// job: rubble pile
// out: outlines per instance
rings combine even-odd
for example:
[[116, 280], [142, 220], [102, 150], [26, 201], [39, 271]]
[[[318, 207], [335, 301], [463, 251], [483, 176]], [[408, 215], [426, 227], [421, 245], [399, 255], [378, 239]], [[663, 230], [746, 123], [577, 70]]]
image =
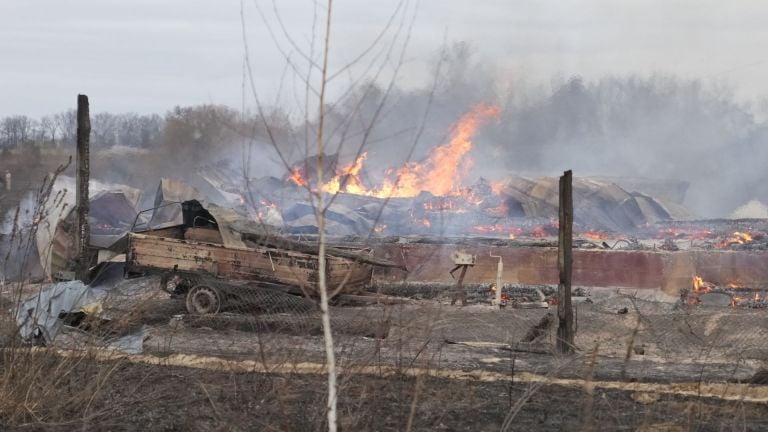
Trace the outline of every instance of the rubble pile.
[[[533, 178], [511, 177], [495, 183], [481, 177], [478, 181], [454, 194], [441, 196], [425, 191], [410, 197], [362, 195], [343, 191], [327, 195], [325, 202], [330, 202], [327, 215], [329, 234], [333, 236], [444, 235], [470, 235], [509, 238], [522, 237], [544, 238], [557, 236], [557, 179], [552, 177]], [[671, 221], [686, 215], [682, 211], [668, 209], [668, 205], [647, 195], [626, 190], [606, 180], [584, 178], [574, 180], [575, 224], [577, 230], [595, 238], [608, 237], [610, 233], [632, 232], [641, 226], [652, 225], [659, 221]], [[257, 178], [249, 182], [250, 188], [233, 186], [241, 181], [233, 171], [225, 191], [221, 190], [220, 196], [237, 189], [246, 191], [228, 204], [254, 213], [272, 224], [282, 222], [285, 232], [291, 234], [316, 234], [315, 209], [309, 201], [309, 193], [302, 183], [298, 185], [290, 175], [283, 179], [272, 177]]]
[[638, 235], [648, 238], [678, 243], [687, 242], [690, 247], [705, 249], [722, 249], [740, 251], [753, 251], [768, 250], [768, 219], [717, 219], [713, 220], [690, 220], [657, 222], [657, 224], [641, 227]]

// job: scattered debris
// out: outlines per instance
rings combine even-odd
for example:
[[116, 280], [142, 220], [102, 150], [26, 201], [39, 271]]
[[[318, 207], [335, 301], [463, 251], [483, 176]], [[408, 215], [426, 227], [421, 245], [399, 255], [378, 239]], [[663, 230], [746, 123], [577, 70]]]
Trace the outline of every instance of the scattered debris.
[[666, 238], [663, 242], [659, 247], [659, 249], [667, 251], [676, 251], [680, 250], [680, 249], [675, 242], [670, 238]]
[[89, 287], [78, 281], [57, 283], [50, 288], [42, 291], [37, 295], [21, 303], [16, 314], [16, 320], [22, 340], [38, 345], [44, 345], [52, 343], [61, 331], [64, 321], [59, 317], [63, 314], [88, 310], [99, 310], [92, 305], [99, 303], [103, 297], [103, 293], [96, 293]]
[[78, 280], [62, 282], [40, 288], [37, 294], [26, 299], [13, 311], [21, 340], [29, 344], [45, 346], [82, 347], [87, 338], [88, 345], [130, 353], [142, 352], [142, 344], [149, 336], [141, 320], [148, 305], [161, 303], [168, 298], [157, 291], [156, 282], [151, 279], [124, 281], [124, 263], [104, 263], [92, 274], [92, 281], [88, 286]]

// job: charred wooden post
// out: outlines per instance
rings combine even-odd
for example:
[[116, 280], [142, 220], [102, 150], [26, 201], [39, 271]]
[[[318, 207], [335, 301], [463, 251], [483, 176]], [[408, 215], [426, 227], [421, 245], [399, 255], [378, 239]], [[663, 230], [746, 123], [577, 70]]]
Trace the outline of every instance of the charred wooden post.
[[571, 298], [572, 254], [573, 230], [572, 170], [568, 170], [560, 177], [559, 186], [559, 231], [558, 254], [559, 283], [558, 288], [558, 325], [556, 347], [558, 353], [568, 354], [573, 353], [574, 343], [573, 312]]
[[90, 231], [88, 223], [89, 205], [89, 140], [91, 128], [89, 114], [89, 103], [87, 95], [78, 95], [77, 106], [77, 150], [76, 173], [76, 237], [75, 241], [77, 252], [75, 275], [77, 279], [87, 283], [90, 257], [88, 252], [90, 235]]

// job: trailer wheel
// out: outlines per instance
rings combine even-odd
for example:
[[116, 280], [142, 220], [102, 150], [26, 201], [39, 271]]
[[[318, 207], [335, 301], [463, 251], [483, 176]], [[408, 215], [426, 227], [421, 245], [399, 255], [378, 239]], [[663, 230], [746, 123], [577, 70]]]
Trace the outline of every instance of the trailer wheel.
[[187, 293], [186, 300], [186, 308], [189, 313], [198, 314], [214, 314], [220, 311], [221, 303], [221, 297], [219, 292], [216, 288], [206, 285], [196, 285]]

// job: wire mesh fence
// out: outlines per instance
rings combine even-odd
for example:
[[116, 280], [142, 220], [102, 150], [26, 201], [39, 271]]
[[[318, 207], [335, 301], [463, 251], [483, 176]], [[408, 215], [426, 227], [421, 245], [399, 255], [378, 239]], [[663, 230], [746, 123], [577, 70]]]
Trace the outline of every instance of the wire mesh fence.
[[[557, 317], [553, 286], [505, 285], [505, 308], [492, 304], [495, 297], [490, 283], [465, 286], [466, 306], [450, 305], [454, 286], [427, 284], [373, 285], [371, 291], [333, 298], [331, 319], [340, 374], [340, 400], [348, 427], [363, 430], [402, 430], [409, 421], [413, 429], [500, 430], [567, 428], [637, 430], [645, 425], [663, 425], [707, 430], [721, 428], [760, 429], [763, 425], [765, 388], [758, 384], [768, 353], [764, 343], [768, 325], [766, 309], [685, 304], [674, 297], [644, 296], [642, 292], [611, 289], [575, 290], [576, 355], [562, 356], [553, 351]], [[181, 418], [167, 414], [168, 402], [136, 402], [154, 397], [174, 400], [170, 405], [207, 403], [229, 417], [207, 421], [245, 430], [258, 424], [291, 429], [315, 429], [323, 425], [325, 355], [318, 301], [295, 287], [178, 273], [125, 278], [122, 264], [110, 264], [87, 286], [76, 285], [65, 311], [57, 301], [64, 292], [59, 285], [16, 283], [4, 286], [3, 301], [14, 310], [4, 327], [6, 346], [29, 351], [7, 361], [32, 365], [37, 375], [15, 380], [18, 385], [51, 386], [50, 395], [64, 391], [58, 374], [86, 373], [101, 380], [109, 391], [86, 387], [114, 405], [137, 403], [150, 413], [161, 411], [178, 423]], [[49, 404], [35, 414], [52, 421], [72, 414], [40, 393], [37, 397]], [[124, 370], [143, 378], [133, 385], [133, 397], [116, 389], [132, 381]], [[32, 421], [29, 414], [4, 418], [9, 425]], [[19, 333], [22, 317], [33, 331]], [[236, 407], [244, 404], [254, 410], [247, 416]], [[35, 333], [51, 320], [58, 326]], [[194, 430], [207, 423], [195, 416]], [[119, 415], [96, 402], [104, 414]], [[38, 357], [42, 352], [57, 353], [41, 361]], [[103, 415], [96, 424], [110, 424]], [[185, 385], [187, 379], [204, 384]], [[7, 392], [19, 399], [19, 390]], [[106, 360], [114, 369], [102, 367]], [[157, 393], [148, 390], [159, 384]]]

